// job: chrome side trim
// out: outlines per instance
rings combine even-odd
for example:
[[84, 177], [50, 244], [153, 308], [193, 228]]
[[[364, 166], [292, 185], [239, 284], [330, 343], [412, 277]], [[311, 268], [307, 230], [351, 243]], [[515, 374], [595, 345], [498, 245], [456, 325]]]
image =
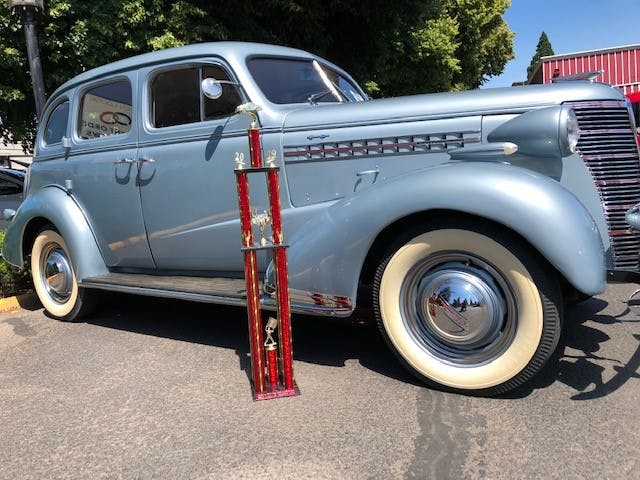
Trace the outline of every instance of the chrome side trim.
[[482, 142], [478, 131], [460, 131], [458, 132], [449, 132], [417, 134], [385, 138], [379, 138], [353, 139], [320, 144], [290, 145], [284, 146], [284, 155], [287, 164], [317, 160], [341, 158], [351, 158], [364, 155], [370, 156], [441, 152], [464, 147], [469, 144]]
[[[208, 303], [232, 306], [246, 306], [245, 298], [217, 296], [202, 294], [170, 291], [158, 289], [107, 284], [103, 284], [95, 282], [89, 283], [80, 283], [79, 286], [83, 288], [87, 288], [139, 295], [192, 301], [203, 303]], [[353, 313], [353, 307], [340, 306], [337, 304], [332, 305], [328, 303], [316, 305], [291, 301], [291, 310], [293, 313], [317, 316], [348, 317]], [[275, 299], [267, 295], [263, 295], [261, 299], [262, 308], [271, 311], [276, 311], [277, 306]]]

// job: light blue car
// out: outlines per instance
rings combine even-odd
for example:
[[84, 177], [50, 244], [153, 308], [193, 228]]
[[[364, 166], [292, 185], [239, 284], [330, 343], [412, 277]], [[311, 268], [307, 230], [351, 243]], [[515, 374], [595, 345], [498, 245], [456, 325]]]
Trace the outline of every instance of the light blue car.
[[[528, 382], [543, 366], [558, 345], [565, 303], [603, 292], [607, 272], [637, 272], [639, 268], [639, 237], [640, 166], [632, 116], [622, 94], [608, 85], [580, 82], [371, 100], [349, 74], [321, 58], [299, 50], [259, 44], [225, 42], [194, 45], [137, 56], [86, 72], [63, 84], [47, 101], [21, 208], [6, 215], [11, 219], [4, 245], [4, 258], [19, 268], [30, 255], [36, 291], [49, 314], [62, 320], [75, 320], [87, 312], [98, 289], [242, 306], [245, 302], [234, 158], [237, 151], [247, 155], [249, 116], [236, 114], [236, 106], [249, 102], [259, 105], [263, 149], [275, 154], [279, 166], [293, 312], [348, 317], [356, 307], [372, 307], [388, 345], [411, 371], [430, 385], [470, 394], [496, 395]], [[263, 308], [274, 308], [272, 269], [266, 254], [260, 261], [264, 276]], [[251, 187], [252, 202], [259, 212], [268, 207], [265, 185], [257, 183]]]

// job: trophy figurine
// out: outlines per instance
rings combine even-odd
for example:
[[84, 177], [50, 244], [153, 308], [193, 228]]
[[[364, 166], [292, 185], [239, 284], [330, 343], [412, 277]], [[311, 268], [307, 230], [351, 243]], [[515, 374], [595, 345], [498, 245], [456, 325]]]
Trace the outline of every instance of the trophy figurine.
[[257, 212], [252, 215], [252, 224], [257, 225], [259, 228], [261, 237], [260, 242], [260, 246], [266, 246], [268, 242], [265, 236], [265, 231], [266, 225], [271, 224], [271, 216], [266, 210], [262, 212], [264, 213], [258, 214]]
[[277, 156], [276, 150], [270, 150], [266, 159], [267, 166], [270, 168], [275, 168], [276, 164], [275, 162], [276, 160], [276, 154]]
[[236, 164], [237, 169], [240, 170], [244, 169], [245, 165], [244, 158], [244, 153], [240, 152], [235, 152], [235, 156], [234, 160]]

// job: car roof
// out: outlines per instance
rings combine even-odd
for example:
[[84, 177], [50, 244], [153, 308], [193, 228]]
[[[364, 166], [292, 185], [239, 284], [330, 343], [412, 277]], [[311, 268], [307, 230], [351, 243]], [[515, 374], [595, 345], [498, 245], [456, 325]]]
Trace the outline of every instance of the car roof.
[[61, 93], [79, 84], [107, 75], [147, 65], [181, 59], [196, 58], [205, 55], [212, 55], [221, 56], [226, 58], [232, 56], [242, 58], [265, 55], [272, 56], [288, 56], [310, 58], [321, 60], [321, 58], [299, 49], [258, 43], [244, 42], [209, 42], [165, 49], [134, 56], [107, 64], [84, 72], [74, 77], [62, 85], [49, 97], [53, 99]]

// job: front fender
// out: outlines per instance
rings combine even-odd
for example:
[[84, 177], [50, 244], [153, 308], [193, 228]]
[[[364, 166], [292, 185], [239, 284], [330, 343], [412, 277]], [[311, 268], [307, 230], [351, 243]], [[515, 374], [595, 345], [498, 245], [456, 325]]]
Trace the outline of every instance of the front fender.
[[56, 185], [39, 189], [24, 201], [9, 224], [5, 238], [2, 253], [4, 258], [13, 265], [22, 268], [25, 257], [29, 252], [23, 252], [23, 239], [29, 222], [37, 218], [45, 218], [55, 226], [67, 244], [75, 274], [79, 282], [86, 277], [109, 273], [100, 254], [93, 234], [81, 210], [72, 198], [61, 188]]
[[594, 221], [578, 199], [554, 180], [526, 169], [498, 163], [452, 162], [392, 179], [382, 184], [375, 184], [358, 194], [335, 203], [321, 214], [309, 221], [289, 239], [289, 274], [292, 297], [301, 300], [300, 294], [317, 298], [347, 299], [343, 303], [352, 305], [356, 296], [359, 277], [367, 254], [378, 234], [392, 223], [411, 214], [433, 210], [454, 210], [490, 219], [517, 232], [532, 245], [579, 291], [591, 295], [604, 291], [606, 272], [602, 241]]

